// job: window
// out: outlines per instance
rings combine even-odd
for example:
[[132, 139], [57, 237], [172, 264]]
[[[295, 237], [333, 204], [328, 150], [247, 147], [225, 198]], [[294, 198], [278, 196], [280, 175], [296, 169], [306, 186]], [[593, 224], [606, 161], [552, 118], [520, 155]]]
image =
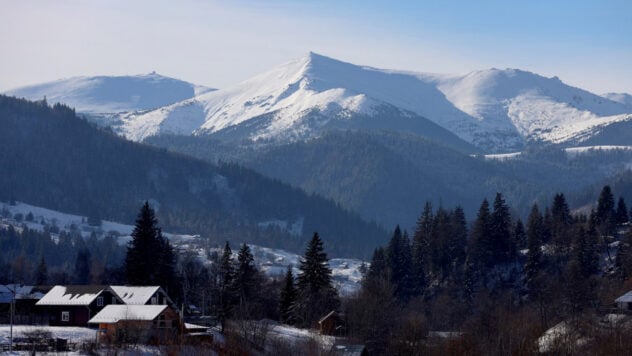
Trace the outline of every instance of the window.
[[61, 316], [61, 320], [64, 322], [69, 322], [69, 311], [62, 311]]
[[112, 301], [111, 304], [117, 304], [117, 300], [116, 297], [112, 297]]
[[151, 298], [151, 303], [152, 305], [156, 305], [157, 303], [157, 296], [156, 298], [155, 296]]
[[102, 297], [97, 297], [97, 306], [101, 307], [102, 306], [104, 305], [104, 298]]

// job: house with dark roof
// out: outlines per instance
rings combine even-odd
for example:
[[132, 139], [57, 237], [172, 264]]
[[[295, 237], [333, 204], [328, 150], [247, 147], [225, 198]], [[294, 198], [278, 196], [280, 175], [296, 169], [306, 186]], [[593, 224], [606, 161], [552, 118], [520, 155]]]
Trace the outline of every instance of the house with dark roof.
[[56, 285], [35, 304], [47, 317], [49, 325], [58, 326], [86, 326], [89, 320], [106, 306], [112, 304], [124, 304], [120, 297], [108, 286], [82, 285], [76, 285], [64, 286]]

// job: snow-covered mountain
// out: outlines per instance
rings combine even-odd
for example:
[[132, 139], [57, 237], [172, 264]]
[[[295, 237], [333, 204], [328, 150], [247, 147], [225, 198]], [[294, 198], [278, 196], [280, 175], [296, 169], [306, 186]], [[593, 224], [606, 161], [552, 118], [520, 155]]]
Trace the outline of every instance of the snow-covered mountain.
[[[141, 140], [160, 133], [207, 134], [234, 140], [274, 140], [283, 142], [312, 137], [329, 128], [367, 128], [404, 130], [448, 140], [458, 140], [456, 136], [437, 125], [441, 124], [464, 132], [477, 126], [468, 116], [452, 106], [435, 87], [410, 75], [394, 73], [345, 63], [313, 53], [290, 62], [229, 88], [206, 94], [146, 113], [132, 114], [126, 118], [123, 130], [125, 136], [134, 140]], [[436, 124], [422, 116], [441, 118]]]
[[601, 95], [604, 97], [608, 99], [625, 105], [629, 108], [632, 109], [632, 95], [627, 93], [608, 93]]
[[77, 112], [93, 114], [115, 113], [154, 109], [181, 101], [209, 91], [213, 89], [193, 84], [176, 79], [163, 76], [154, 72], [145, 75], [125, 76], [110, 76], [76, 77], [14, 89], [3, 93], [12, 96], [21, 97], [31, 100], [42, 100], [45, 96], [49, 103], [62, 103], [75, 108]]
[[632, 121], [631, 110], [625, 105], [565, 84], [557, 78], [546, 78], [533, 73], [513, 69], [501, 70], [493, 69], [473, 72], [463, 76], [428, 74], [384, 70], [350, 64], [313, 53], [290, 62], [229, 88], [212, 92], [146, 113], [132, 114], [125, 117], [122, 131], [129, 139], [140, 140], [163, 133], [192, 134], [206, 134], [236, 140], [275, 140], [283, 142], [316, 136], [322, 131], [331, 127], [397, 129], [403, 129], [431, 137], [437, 132], [428, 132], [427, 119], [465, 140], [487, 151], [498, 152], [521, 148], [526, 141], [541, 141], [553, 143], [581, 142], [611, 123]]
[[555, 143], [580, 142], [592, 136], [604, 127], [617, 122], [632, 121], [632, 111], [624, 105], [581, 89], [565, 85], [558, 77], [547, 78], [533, 73], [515, 69], [476, 71], [463, 76], [436, 76], [435, 81], [438, 87], [457, 108], [493, 128], [490, 134], [494, 135], [499, 128], [513, 129], [526, 141], [541, 141]]

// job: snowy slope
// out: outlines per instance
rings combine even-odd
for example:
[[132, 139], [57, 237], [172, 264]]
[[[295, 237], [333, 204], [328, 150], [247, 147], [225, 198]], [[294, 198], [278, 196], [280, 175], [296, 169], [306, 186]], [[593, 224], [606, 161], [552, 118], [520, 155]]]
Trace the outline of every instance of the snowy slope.
[[627, 107], [632, 109], [632, 95], [631, 95], [627, 93], [607, 93], [602, 95], [603, 97], [608, 99], [622, 104], [627, 106]]
[[557, 78], [546, 78], [530, 72], [513, 69], [490, 69], [453, 77], [439, 76], [433, 77], [438, 87], [455, 106], [479, 120], [499, 129], [508, 129], [513, 128], [526, 140], [560, 143], [571, 141], [581, 141], [595, 133], [600, 128], [616, 122], [632, 120], [631, 110], [622, 104], [577, 88], [566, 85]]
[[228, 131], [234, 140], [278, 140], [285, 142], [298, 138], [310, 138], [320, 130], [346, 122], [353, 122], [348, 129], [376, 128], [369, 118], [378, 118], [381, 123], [380, 129], [388, 129], [390, 125], [397, 126], [395, 117], [408, 117], [410, 122], [406, 127], [409, 132], [420, 133], [427, 129], [418, 127], [426, 118], [455, 134], [462, 139], [490, 152], [504, 152], [521, 148], [528, 141], [540, 141], [556, 143], [579, 142], [589, 138], [604, 127], [614, 123], [632, 121], [632, 110], [624, 104], [566, 85], [557, 78], [546, 78], [533, 73], [512, 69], [501, 70], [493, 69], [473, 72], [463, 76], [428, 74], [383, 70], [350, 64], [313, 53], [304, 57], [287, 63], [232, 87], [204, 94], [154, 111], [126, 116], [122, 131], [129, 139], [138, 140], [163, 133], [223, 135]]
[[[139, 140], [163, 132], [164, 122], [176, 122], [183, 117], [182, 111], [195, 112], [195, 115], [187, 115], [187, 122], [205, 122], [190, 133], [212, 134], [230, 129], [237, 131], [244, 127], [248, 127], [246, 136], [237, 138], [254, 140], [263, 139], [276, 139], [286, 137], [310, 137], [301, 131], [318, 129], [330, 125], [334, 118], [339, 122], [351, 121], [355, 117], [362, 117], [367, 123], [354, 123], [353, 129], [373, 125], [367, 118], [381, 116], [386, 120], [395, 117], [408, 117], [410, 129], [423, 131], [422, 125], [430, 118], [439, 125], [457, 132], [461, 137], [472, 138], [471, 133], [477, 130], [479, 123], [453, 106], [434, 85], [407, 73], [399, 73], [358, 66], [342, 62], [313, 53], [290, 62], [229, 88], [212, 92], [144, 114], [129, 116], [123, 132], [129, 139]], [[192, 127], [185, 124], [188, 130]]]
[[212, 89], [152, 73], [146, 75], [126, 76], [112, 76], [76, 77], [14, 89], [4, 93], [11, 96], [22, 97], [31, 100], [42, 100], [45, 96], [49, 103], [63, 103], [75, 108], [77, 112], [86, 113], [114, 113], [153, 109], [181, 101], [212, 90]]

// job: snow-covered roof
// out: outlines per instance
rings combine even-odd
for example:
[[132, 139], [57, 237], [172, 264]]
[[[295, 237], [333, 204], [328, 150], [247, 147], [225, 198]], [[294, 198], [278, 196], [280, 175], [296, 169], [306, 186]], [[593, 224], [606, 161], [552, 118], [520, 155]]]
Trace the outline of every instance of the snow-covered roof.
[[84, 285], [64, 286], [56, 285], [35, 304], [38, 305], [89, 305], [104, 291], [110, 289], [106, 286], [90, 285]]
[[107, 305], [91, 319], [87, 322], [93, 324], [102, 323], [104, 324], [115, 323], [121, 320], [148, 321], [151, 321], [157, 318], [168, 306], [166, 305]]
[[615, 302], [620, 303], [627, 303], [632, 302], [632, 291], [628, 291], [628, 292], [619, 297], [615, 300]]
[[111, 288], [125, 304], [132, 305], [142, 305], [146, 304], [155, 293], [160, 290], [160, 286], [111, 286]]

